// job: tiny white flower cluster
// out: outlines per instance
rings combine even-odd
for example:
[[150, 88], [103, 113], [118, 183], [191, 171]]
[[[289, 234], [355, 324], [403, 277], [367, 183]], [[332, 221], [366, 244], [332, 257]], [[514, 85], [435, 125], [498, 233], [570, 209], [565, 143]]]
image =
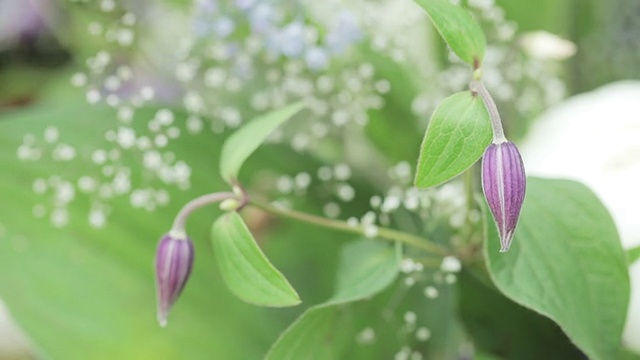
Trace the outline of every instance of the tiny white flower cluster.
[[[385, 98], [393, 88], [392, 79], [383, 78], [388, 66], [379, 69], [376, 62], [366, 59], [355, 45], [369, 49], [375, 58], [389, 60], [392, 66], [410, 66], [417, 78], [448, 84], [453, 88], [467, 86], [467, 72], [454, 66], [441, 72], [424, 59], [431, 51], [427, 37], [428, 22], [424, 13], [413, 3], [356, 1], [347, 5], [340, 1], [305, 2], [303, 7], [292, 7], [285, 1], [260, 2], [252, 0], [225, 2], [214, 0], [197, 0], [187, 14], [173, 11], [158, 2], [133, 7], [126, 1], [101, 0], [91, 5], [101, 16], [87, 25], [87, 33], [104, 45], [85, 61], [85, 71], [71, 75], [71, 84], [83, 89], [88, 103], [104, 104], [117, 110], [117, 123], [104, 135], [109, 145], [96, 149], [90, 156], [96, 170], [66, 181], [77, 183], [81, 177], [95, 181], [94, 208], [108, 209], [109, 198], [130, 193], [132, 206], [151, 210], [166, 203], [168, 195], [146, 184], [131, 184], [132, 170], [122, 163], [123, 153], [134, 153], [142, 157], [144, 178], [181, 189], [189, 189], [191, 169], [188, 163], [166, 150], [172, 142], [207, 131], [217, 134], [238, 127], [253, 116], [295, 101], [304, 101], [309, 112], [304, 122], [294, 122], [273, 134], [269, 141], [289, 144], [296, 151], [321, 152], [324, 139], [342, 139], [355, 148], [371, 112], [385, 108]], [[504, 20], [503, 12], [491, 1], [468, 2], [499, 43], [488, 49], [485, 78], [514, 87], [525, 80], [527, 84], [550, 83], [545, 88], [560, 89], [539, 61], [500, 63], [503, 51], [514, 38], [514, 26]], [[403, 208], [427, 218], [431, 203], [446, 195], [447, 186], [440, 190], [441, 194], [421, 193], [411, 187], [411, 165], [400, 161], [388, 170], [390, 189], [385, 196], [374, 196], [370, 200], [375, 217], [368, 216], [349, 220], [364, 227], [368, 236], [377, 236], [378, 224], [389, 225], [396, 210]], [[346, 151], [345, 163], [320, 168], [317, 175], [320, 182], [329, 182], [331, 198], [323, 207], [326, 216], [338, 218], [343, 212], [342, 205], [357, 199], [356, 187], [350, 181], [353, 163], [359, 161], [358, 151]], [[75, 161], [83, 156], [74, 146], [58, 141], [63, 135], [52, 129], [47, 130], [46, 143], [57, 143], [54, 149], [44, 148], [28, 136], [17, 151], [20, 160], [33, 161], [51, 155], [57, 161]], [[425, 119], [447, 88], [429, 86], [420, 89], [412, 105], [414, 112]], [[276, 187], [281, 194], [304, 195], [312, 182], [313, 173], [282, 176]], [[176, 121], [177, 114], [167, 109], [159, 110], [152, 119], [140, 119], [140, 109], [152, 103], [182, 103], [187, 121]], [[465, 219], [454, 198], [450, 200], [451, 227], [460, 227]], [[513, 89], [501, 91], [503, 100], [513, 98]], [[540, 96], [532, 93], [517, 97], [523, 102]], [[161, 26], [148, 18], [161, 18], [172, 26]], [[139, 125], [140, 120], [148, 122], [144, 133]], [[134, 47], [149, 55], [142, 59]], [[551, 100], [561, 95], [546, 93]], [[444, 209], [446, 201], [437, 201]], [[162, 80], [173, 75], [174, 81]], [[167, 28], [178, 29], [168, 34]]]

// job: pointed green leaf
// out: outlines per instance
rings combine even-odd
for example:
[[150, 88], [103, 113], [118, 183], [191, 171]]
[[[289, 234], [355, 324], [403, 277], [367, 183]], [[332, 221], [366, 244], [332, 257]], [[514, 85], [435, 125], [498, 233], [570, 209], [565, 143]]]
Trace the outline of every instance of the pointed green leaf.
[[374, 295], [386, 288], [397, 276], [401, 254], [401, 246], [390, 247], [386, 244], [367, 239], [347, 244], [342, 250], [337, 276], [337, 285], [335, 293], [329, 301], [333, 303], [342, 303], [360, 300]]
[[573, 181], [530, 178], [520, 221], [510, 251], [506, 253], [498, 253], [500, 246], [496, 228], [488, 218], [488, 239], [484, 249], [491, 278], [502, 293], [516, 302], [554, 320], [577, 346], [591, 359], [615, 359], [619, 348], [627, 309], [630, 290], [626, 259], [613, 220], [599, 199], [586, 186]]
[[279, 125], [301, 110], [305, 106], [301, 103], [296, 103], [257, 118], [243, 126], [228, 138], [224, 144], [221, 152], [220, 163], [220, 172], [224, 180], [230, 183], [236, 179], [239, 171], [245, 161], [264, 141]]
[[341, 259], [338, 270], [337, 286], [334, 296], [327, 302], [307, 309], [280, 337], [267, 354], [266, 359], [273, 360], [318, 359], [337, 359], [345, 345], [341, 340], [346, 339], [350, 340], [352, 336], [340, 336], [351, 330], [353, 324], [350, 314], [343, 305], [370, 297], [382, 291], [394, 281], [398, 274], [401, 257], [401, 247], [397, 245], [393, 247], [367, 239], [348, 244], [342, 249]]
[[422, 143], [416, 171], [415, 186], [421, 188], [435, 186], [452, 178], [464, 171], [479, 159], [490, 142], [492, 133], [489, 116], [481, 99], [467, 91], [455, 94], [445, 99], [433, 113]]
[[262, 306], [283, 307], [296, 305], [300, 303], [299, 296], [286, 279], [268, 260], [259, 248], [249, 230], [238, 213], [232, 212], [224, 215], [217, 219], [212, 228], [212, 240], [221, 274], [231, 292], [246, 302]]
[[472, 17], [468, 11], [457, 5], [453, 4], [448, 0], [415, 0], [427, 13], [431, 19], [435, 27], [452, 50], [459, 58], [473, 66], [479, 66], [483, 59], [486, 46], [486, 40], [483, 32], [480, 26]]
[[626, 250], [626, 252], [628, 263], [630, 266], [632, 264], [639, 259], [640, 259], [640, 244], [639, 246], [635, 246], [631, 248]]

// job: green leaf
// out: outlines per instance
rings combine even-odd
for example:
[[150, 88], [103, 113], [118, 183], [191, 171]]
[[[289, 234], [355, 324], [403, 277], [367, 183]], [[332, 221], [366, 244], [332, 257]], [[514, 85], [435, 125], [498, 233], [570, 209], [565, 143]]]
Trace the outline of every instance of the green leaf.
[[279, 338], [266, 356], [265, 360], [289, 360], [306, 359], [315, 360], [338, 359], [343, 349], [345, 340], [351, 342], [351, 337], [347, 336], [353, 326], [353, 319], [348, 309], [343, 309], [334, 305], [324, 304], [312, 307], [306, 310]]
[[[152, 180], [141, 166], [143, 151], [123, 150], [105, 138], [105, 131], [117, 129], [116, 109], [79, 102], [84, 93], [71, 87], [67, 77], [65, 94], [59, 93], [55, 102], [0, 114], [0, 224], [0, 297], [38, 352], [33, 358], [54, 359], [123, 359], [132, 358], [167, 360], [187, 357], [198, 359], [214, 358], [255, 359], [263, 355], [285, 326], [284, 321], [274, 321], [273, 311], [245, 304], [226, 291], [213, 255], [206, 253], [211, 222], [210, 213], [198, 212], [189, 217], [189, 231], [196, 248], [196, 262], [188, 283], [172, 310], [167, 328], [160, 328], [156, 319], [153, 265], [158, 239], [170, 228], [172, 219], [184, 203], [206, 192], [226, 186], [220, 179], [210, 177], [218, 169], [205, 154], [217, 154], [221, 147], [220, 137], [208, 132], [187, 136], [186, 123], [187, 115], [176, 111], [174, 124], [182, 129], [182, 137], [171, 142], [170, 151], [178, 159], [185, 159], [193, 170], [188, 191], [157, 180]], [[100, 229], [89, 226], [88, 219], [92, 206], [99, 198], [96, 193], [85, 194], [76, 188], [74, 199], [67, 207], [70, 222], [65, 228], [54, 228], [50, 221], [50, 212], [54, 207], [53, 186], [43, 195], [36, 195], [31, 185], [35, 179], [55, 178], [73, 183], [81, 176], [89, 176], [108, 185], [111, 178], [102, 175], [103, 167], [92, 162], [91, 155], [95, 149], [118, 149], [121, 156], [117, 164], [131, 171], [133, 189], [153, 188], [168, 191], [171, 203], [152, 212], [132, 207], [129, 195], [116, 196], [108, 201], [110, 216], [105, 227]], [[334, 244], [325, 240], [334, 234], [320, 229], [309, 234], [305, 227], [294, 224], [281, 234], [282, 242], [295, 242], [303, 235], [310, 247], [277, 254], [281, 260], [294, 258], [303, 264], [287, 263], [291, 270], [300, 272], [309, 268], [309, 259], [329, 259]], [[277, 172], [289, 173], [316, 169], [318, 165], [301, 162], [303, 157], [285, 149], [273, 147], [255, 156]], [[77, 149], [74, 161], [55, 161], [51, 154], [57, 145], [44, 142], [45, 129], [52, 125], [59, 130], [59, 142]], [[146, 123], [156, 115], [157, 108], [137, 108], [131, 125], [140, 136], [150, 134]], [[16, 151], [26, 137], [32, 137], [42, 153], [39, 161], [18, 160]], [[305, 274], [305, 282], [317, 283], [323, 280], [318, 270]], [[35, 217], [33, 208], [44, 206], [47, 212], [44, 218]], [[91, 126], [87, 126], [87, 119], [92, 119]]]
[[631, 350], [625, 348], [621, 348], [617, 360], [640, 360], [640, 354]]
[[349, 303], [370, 297], [380, 292], [390, 285], [397, 276], [401, 257], [401, 247], [397, 245], [393, 247], [367, 239], [347, 244], [343, 249], [338, 270], [337, 288], [333, 297], [326, 302], [307, 309], [280, 337], [265, 357], [270, 360], [299, 359], [338, 359], [344, 345], [340, 340], [352, 341], [352, 337], [342, 335], [352, 330], [352, 317], [344, 306]]
[[630, 265], [632, 264], [639, 259], [640, 259], [640, 245], [639, 245], [626, 250], [626, 253], [629, 266]]
[[467, 271], [462, 271], [458, 277], [460, 286], [460, 312], [467, 332], [473, 339], [475, 349], [500, 356], [505, 359], [531, 360], [540, 359], [581, 359], [583, 355], [552, 320], [515, 303], [500, 293], [494, 287], [490, 288], [479, 279]]
[[[219, 213], [214, 209], [195, 212], [189, 217], [188, 230], [196, 249], [196, 261], [188, 283], [171, 312], [168, 327], [160, 329], [156, 319], [153, 265], [158, 239], [168, 230], [175, 215], [185, 203], [202, 194], [227, 187], [221, 178], [211, 176], [219, 167], [210, 157], [220, 152], [222, 139], [208, 130], [192, 136], [187, 130], [187, 114], [176, 110], [174, 125], [182, 129], [180, 138], [172, 140], [166, 150], [187, 163], [193, 169], [188, 190], [149, 178], [149, 171], [140, 166], [144, 152], [136, 149], [121, 150], [105, 137], [105, 132], [125, 125], [117, 121], [116, 109], [77, 101], [85, 95], [70, 84], [67, 76], [56, 87], [55, 99], [39, 99], [39, 105], [0, 114], [0, 231], [0, 296], [16, 322], [39, 351], [35, 358], [54, 359], [122, 359], [135, 358], [165, 360], [183, 358], [258, 359], [262, 357], [281, 333], [303, 309], [296, 307], [276, 310], [254, 306], [238, 300], [226, 287], [211, 249], [211, 216]], [[349, 236], [320, 228], [309, 231], [308, 225], [298, 222], [285, 222], [264, 232], [260, 240], [269, 244], [269, 259], [285, 272], [302, 297], [314, 304], [324, 300], [334, 287], [334, 273], [341, 242]], [[102, 182], [111, 179], [101, 174], [104, 166], [95, 164], [91, 156], [95, 149], [119, 149], [121, 157], [117, 164], [130, 168], [132, 189], [166, 190], [172, 201], [152, 212], [132, 207], [129, 194], [114, 197], [107, 202], [110, 213], [106, 227], [98, 230], [88, 225], [88, 218], [98, 194], [77, 192], [68, 206], [70, 225], [60, 229], [51, 226], [49, 212], [54, 207], [52, 187], [45, 195], [36, 195], [31, 185], [35, 179], [59, 178], [74, 183], [80, 176], [91, 176]], [[278, 173], [314, 172], [322, 163], [283, 146], [269, 146], [253, 154], [242, 170], [252, 179], [266, 168]], [[74, 161], [53, 161], [51, 154], [56, 145], [44, 142], [43, 135], [49, 125], [59, 129], [59, 142], [73, 146], [77, 152]], [[158, 108], [136, 108], [131, 125], [139, 136], [154, 135], [147, 126]], [[32, 134], [43, 155], [39, 161], [20, 161], [15, 150]], [[297, 199], [295, 207], [311, 212], [321, 211], [320, 194]], [[34, 208], [43, 206], [48, 211], [44, 218], [34, 217]], [[297, 246], [303, 238], [305, 246]]]
[[573, 181], [530, 178], [523, 209], [512, 247], [508, 253], [499, 253], [499, 241], [496, 228], [487, 217], [488, 237], [484, 250], [491, 278], [502, 293], [516, 302], [554, 320], [577, 346], [592, 359], [615, 359], [618, 351], [625, 319], [630, 290], [626, 260], [613, 219], [596, 196], [584, 185]]
[[221, 274], [230, 290], [242, 300], [255, 305], [278, 307], [294, 306], [301, 302], [299, 296], [286, 279], [268, 260], [259, 248], [249, 230], [240, 216], [237, 212], [230, 212], [217, 219], [212, 228], [212, 240]]
[[476, 360], [500, 360], [500, 358], [492, 355], [481, 352], [476, 352], [473, 359]]
[[220, 159], [220, 172], [225, 182], [232, 183], [237, 177], [240, 169], [245, 161], [264, 141], [279, 125], [301, 110], [305, 106], [301, 103], [296, 103], [259, 117], [244, 125], [227, 139], [222, 148]]
[[421, 188], [435, 186], [452, 178], [464, 171], [479, 159], [490, 142], [492, 133], [489, 116], [481, 99], [467, 91], [454, 94], [443, 101], [434, 112], [431, 119], [422, 143], [416, 172], [415, 185]]
[[372, 296], [386, 288], [396, 277], [402, 249], [398, 246], [392, 248], [385, 244], [367, 239], [351, 243], [344, 247], [341, 253], [339, 269], [337, 276], [337, 285], [335, 293], [330, 300], [331, 303], [342, 303], [360, 300]]
[[486, 40], [483, 32], [480, 26], [471, 16], [467, 10], [453, 4], [448, 0], [415, 0], [427, 13], [431, 19], [435, 27], [452, 50], [459, 58], [473, 66], [479, 66], [483, 59], [486, 46]]

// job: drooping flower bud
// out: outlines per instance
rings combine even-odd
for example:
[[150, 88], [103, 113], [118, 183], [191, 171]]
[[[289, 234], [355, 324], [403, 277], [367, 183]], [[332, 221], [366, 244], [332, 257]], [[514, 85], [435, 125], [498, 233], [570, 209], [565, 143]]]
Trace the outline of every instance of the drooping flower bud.
[[484, 193], [498, 229], [501, 245], [501, 253], [509, 250], [525, 196], [526, 182], [526, 176], [523, 162], [517, 147], [512, 143], [507, 141], [498, 144], [493, 143], [485, 150], [482, 160], [482, 184]]
[[156, 256], [156, 272], [157, 300], [158, 304], [157, 313], [158, 320], [161, 326], [166, 326], [167, 322], [168, 313], [174, 303], [182, 291], [191, 273], [194, 257], [194, 249], [192, 241], [185, 235], [175, 234], [171, 232], [161, 239], [158, 245]]

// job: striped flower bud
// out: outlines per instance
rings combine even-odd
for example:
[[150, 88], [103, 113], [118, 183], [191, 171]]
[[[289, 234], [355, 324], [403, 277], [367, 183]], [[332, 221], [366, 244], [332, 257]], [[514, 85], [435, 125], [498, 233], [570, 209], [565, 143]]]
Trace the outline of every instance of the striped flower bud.
[[485, 150], [482, 160], [482, 184], [484, 193], [498, 229], [501, 245], [501, 252], [508, 251], [511, 243], [525, 195], [526, 183], [526, 176], [523, 162], [517, 147], [512, 143], [507, 141], [498, 144], [493, 143]]
[[161, 239], [158, 245], [156, 256], [156, 272], [157, 300], [158, 304], [157, 313], [158, 320], [161, 326], [166, 326], [168, 314], [170, 309], [181, 293], [190, 275], [194, 258], [194, 249], [193, 244], [189, 238], [185, 235], [175, 234], [171, 232]]

